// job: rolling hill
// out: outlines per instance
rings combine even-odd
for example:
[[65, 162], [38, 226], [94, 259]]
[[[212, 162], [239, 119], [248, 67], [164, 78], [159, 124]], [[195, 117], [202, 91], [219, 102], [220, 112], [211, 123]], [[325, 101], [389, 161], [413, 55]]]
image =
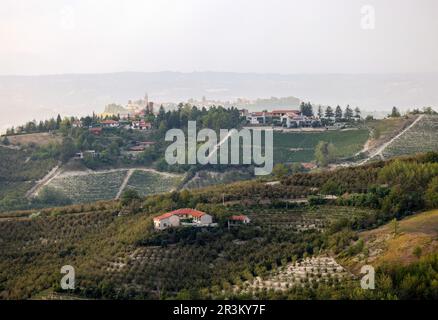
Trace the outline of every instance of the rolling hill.
[[438, 210], [433, 210], [416, 214], [402, 220], [397, 223], [397, 233], [394, 232], [395, 227], [393, 222], [387, 224], [376, 229], [359, 233], [359, 241], [363, 241], [364, 245], [363, 252], [342, 262], [357, 274], [363, 264], [368, 264], [372, 265], [376, 268], [385, 264], [408, 265], [419, 260], [420, 256], [426, 256], [438, 252]]
[[[278, 184], [270, 185], [262, 181], [251, 181], [151, 196], [122, 205], [121, 201], [103, 201], [88, 204], [0, 214], [0, 297], [8, 299], [60, 297], [131, 299], [235, 298], [304, 299], [315, 298], [384, 299], [397, 297], [408, 298], [418, 297], [431, 298], [437, 293], [432, 285], [435, 265], [430, 254], [436, 254], [437, 210], [411, 216], [412, 211], [425, 209], [425, 191], [430, 189], [437, 174], [436, 153], [415, 157], [320, 173], [291, 175]], [[406, 280], [403, 275], [392, 278], [391, 284], [371, 292], [361, 292], [355, 277], [347, 271], [368, 250], [367, 262], [392, 266], [390, 270], [378, 268], [379, 279], [403, 272], [411, 277], [426, 274], [416, 278], [415, 291], [398, 291]], [[211, 214], [219, 225], [214, 227], [196, 228], [185, 227], [160, 231], [153, 230], [152, 218], [171, 209], [193, 207]], [[77, 288], [67, 293], [59, 288], [60, 268], [67, 264], [75, 266]], [[248, 226], [231, 227], [227, 224], [228, 218], [236, 214], [247, 214], [252, 221]], [[342, 196], [325, 198], [320, 196], [331, 193], [328, 183], [343, 186]], [[400, 221], [397, 235], [392, 238], [389, 220], [410, 216]], [[422, 183], [407, 174], [414, 168], [422, 178]], [[414, 187], [415, 192], [398, 192], [407, 185]], [[414, 203], [405, 202], [411, 198], [420, 200]], [[406, 179], [400, 182], [397, 177], [406, 175]], [[418, 262], [426, 267], [416, 270]], [[295, 202], [304, 197], [308, 202]], [[400, 207], [399, 203], [408, 203], [407, 207]], [[414, 251], [420, 245], [422, 252]]]

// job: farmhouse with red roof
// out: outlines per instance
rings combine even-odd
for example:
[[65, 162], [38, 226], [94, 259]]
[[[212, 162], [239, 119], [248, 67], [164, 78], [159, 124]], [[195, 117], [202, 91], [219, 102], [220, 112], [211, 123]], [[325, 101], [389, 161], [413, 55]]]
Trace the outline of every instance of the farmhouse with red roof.
[[248, 216], [244, 215], [234, 215], [229, 218], [229, 221], [234, 224], [249, 224], [251, 220], [250, 219]]
[[212, 217], [206, 213], [195, 209], [183, 208], [185, 209], [180, 209], [169, 212], [156, 217], [153, 219], [154, 223], [154, 228], [158, 230], [162, 230], [166, 229], [170, 227], [177, 227], [181, 225], [200, 226], [208, 226], [212, 224]]
[[114, 120], [103, 120], [102, 122], [101, 120], [101, 125], [106, 128], [115, 128], [119, 127], [119, 122]]
[[102, 132], [102, 128], [100, 127], [92, 127], [94, 128], [89, 128], [89, 132], [95, 135], [100, 135]]

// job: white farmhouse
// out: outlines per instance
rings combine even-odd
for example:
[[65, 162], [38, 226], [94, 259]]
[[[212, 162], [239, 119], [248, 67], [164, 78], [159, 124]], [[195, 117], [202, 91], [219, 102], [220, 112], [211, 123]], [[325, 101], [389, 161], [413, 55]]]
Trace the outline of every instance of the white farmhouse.
[[167, 213], [160, 216], [154, 218], [154, 228], [158, 230], [162, 230], [166, 229], [170, 227], [176, 227], [180, 225], [180, 221], [179, 217], [170, 213]]
[[177, 227], [181, 225], [198, 226], [208, 226], [213, 223], [212, 216], [204, 212], [193, 209], [186, 208], [184, 209], [180, 209], [158, 216], [153, 219], [154, 223], [154, 228], [158, 230], [162, 230], [166, 229], [170, 227]]
[[231, 223], [240, 224], [249, 224], [251, 221], [249, 217], [245, 215], [232, 215], [229, 220]]

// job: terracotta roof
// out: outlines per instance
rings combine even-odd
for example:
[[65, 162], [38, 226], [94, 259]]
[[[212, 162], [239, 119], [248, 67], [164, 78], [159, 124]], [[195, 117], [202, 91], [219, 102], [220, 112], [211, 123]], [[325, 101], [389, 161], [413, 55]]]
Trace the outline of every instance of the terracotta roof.
[[100, 122], [103, 124], [117, 124], [118, 122], [119, 121], [111, 120], [104, 120]]
[[143, 151], [145, 150], [145, 146], [134, 146], [129, 149], [131, 151]]
[[173, 211], [172, 210], [173, 214], [180, 215], [189, 215], [195, 217], [200, 217], [206, 214], [207, 213], [198, 210], [187, 208], [182, 208], [184, 209], [180, 209]]
[[157, 221], [158, 221], [169, 218], [170, 217], [174, 215], [176, 215], [171, 212], [167, 213], [166, 213], [156, 217], [152, 220]]
[[254, 116], [262, 116], [266, 114], [265, 112], [253, 112], [249, 115]]
[[184, 209], [180, 209], [172, 211], [156, 217], [155, 216], [154, 221], [158, 221], [169, 218], [170, 217], [174, 215], [180, 216], [184, 215], [188, 215], [193, 217], [197, 217], [197, 218], [201, 217], [207, 213], [198, 210], [186, 208], [182, 208]]
[[245, 221], [246, 219], [250, 219], [245, 215], [234, 215], [230, 217], [230, 220], [237, 221]]
[[293, 113], [298, 114], [301, 112], [298, 110], [273, 110], [272, 113]]
[[100, 127], [97, 127], [93, 128], [89, 128], [89, 131], [93, 133], [100, 133], [102, 132], [102, 128]]
[[302, 164], [301, 162], [302, 167], [304, 167], [306, 169], [312, 169], [317, 167], [318, 166], [314, 163], [307, 163], [303, 162]]
[[284, 115], [288, 116], [290, 118], [301, 118], [301, 115], [298, 113], [289, 112]]

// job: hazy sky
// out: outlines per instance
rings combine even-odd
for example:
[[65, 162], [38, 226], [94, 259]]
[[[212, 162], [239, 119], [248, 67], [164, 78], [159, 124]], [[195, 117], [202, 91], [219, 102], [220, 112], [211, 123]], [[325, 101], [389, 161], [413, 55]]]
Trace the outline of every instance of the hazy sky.
[[[34, 74], [89, 73], [128, 71], [216, 71], [294, 73], [374, 73], [403, 72], [438, 72], [438, 0], [252, 0], [140, 0], [106, 1], [96, 0], [2, 0], [0, 7], [0, 74]], [[372, 5], [375, 9], [375, 29], [365, 29], [361, 27], [364, 15], [360, 12], [364, 5]]]

